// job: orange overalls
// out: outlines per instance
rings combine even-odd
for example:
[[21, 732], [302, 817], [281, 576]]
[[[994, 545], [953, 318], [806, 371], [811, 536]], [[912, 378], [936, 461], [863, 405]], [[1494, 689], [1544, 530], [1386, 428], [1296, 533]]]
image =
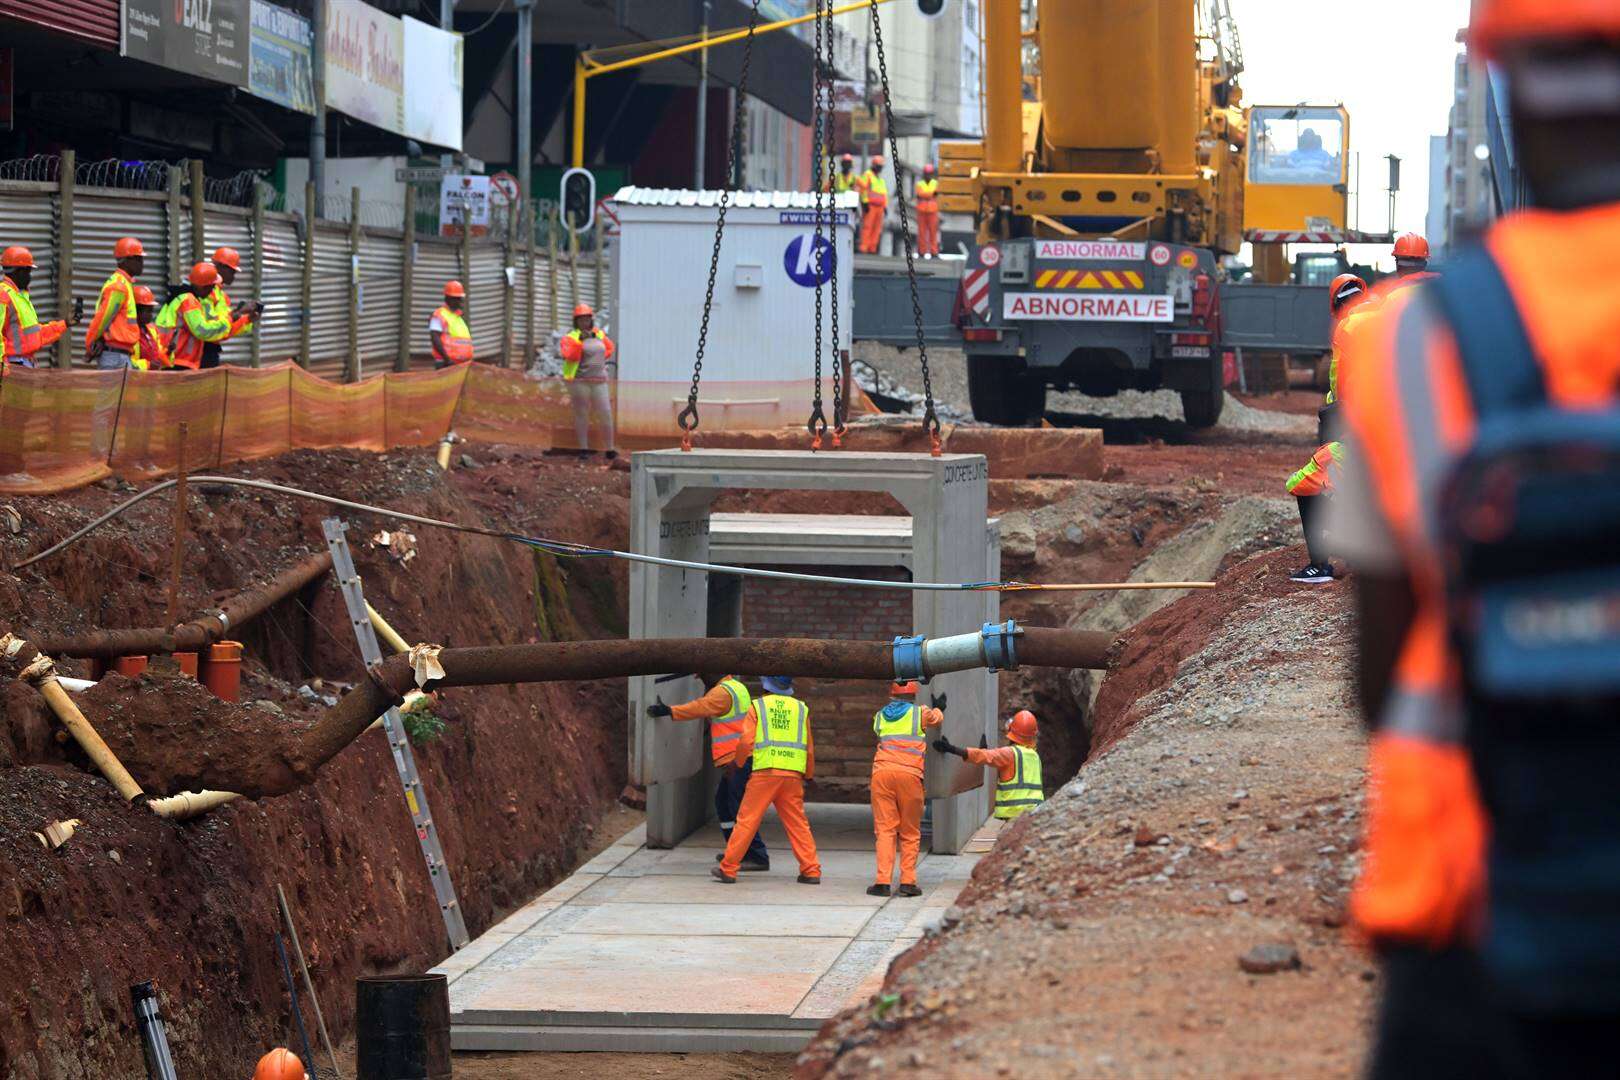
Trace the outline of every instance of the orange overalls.
[[[738, 761], [752, 759], [754, 766], [719, 870], [729, 877], [737, 874], [743, 857], [760, 826], [767, 808], [774, 805], [785, 829], [802, 876], [819, 879], [821, 871], [814, 839], [804, 809], [804, 781], [814, 774], [814, 747], [808, 719], [808, 709], [799, 700], [783, 695], [767, 694], [755, 700], [750, 706], [742, 738], [736, 752]], [[773, 699], [799, 705], [803, 736], [803, 769], [775, 767], [764, 764], [772, 759], [765, 754], [767, 735], [763, 731], [762, 708], [769, 709]]]
[[892, 701], [874, 716], [873, 728], [880, 741], [874, 757], [870, 788], [876, 847], [876, 884], [891, 885], [898, 836], [900, 853], [900, 884], [916, 884], [924, 800], [925, 730], [942, 724], [942, 711], [899, 699]]
[[879, 250], [886, 213], [887, 197], [887, 184], [879, 172], [869, 169], [862, 175], [859, 185], [865, 210], [860, 241], [860, 253], [875, 254]]
[[915, 188], [916, 207], [918, 218], [918, 254], [925, 257], [938, 257], [940, 248], [940, 211], [937, 197], [938, 180], [934, 178], [925, 178], [917, 181]]

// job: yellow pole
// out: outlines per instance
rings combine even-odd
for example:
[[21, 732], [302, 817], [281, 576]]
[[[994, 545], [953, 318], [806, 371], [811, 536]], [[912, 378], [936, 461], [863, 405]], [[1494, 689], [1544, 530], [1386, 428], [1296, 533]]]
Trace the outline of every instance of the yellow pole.
[[986, 28], [984, 51], [985, 113], [984, 167], [987, 172], [1014, 172], [1021, 166], [1023, 145], [1022, 122], [1022, 32], [1020, 4], [1005, 1], [998, 3], [986, 3], [983, 9]]
[[[749, 31], [745, 28], [664, 49], [642, 56], [599, 65], [589, 52], [581, 52], [576, 58], [574, 97], [574, 124], [572, 162], [573, 167], [584, 167], [584, 130], [586, 82], [589, 78], [632, 68], [743, 40], [749, 36]], [[753, 31], [755, 36], [807, 23], [817, 18], [819, 13], [812, 13], [758, 26]], [[869, 10], [894, 0], [860, 0], [832, 9], [831, 16]], [[1012, 3], [1015, 14], [1018, 4]]]

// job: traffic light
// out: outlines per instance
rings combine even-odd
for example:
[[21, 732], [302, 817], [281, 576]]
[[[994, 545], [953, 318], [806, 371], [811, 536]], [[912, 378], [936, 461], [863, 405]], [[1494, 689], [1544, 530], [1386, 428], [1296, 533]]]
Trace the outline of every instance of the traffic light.
[[584, 232], [590, 229], [594, 222], [596, 195], [596, 185], [594, 176], [589, 170], [575, 167], [568, 170], [563, 174], [561, 181], [560, 201], [563, 223], [574, 232]]
[[916, 0], [917, 11], [924, 17], [932, 19], [940, 17], [943, 13], [947, 4], [947, 0]]

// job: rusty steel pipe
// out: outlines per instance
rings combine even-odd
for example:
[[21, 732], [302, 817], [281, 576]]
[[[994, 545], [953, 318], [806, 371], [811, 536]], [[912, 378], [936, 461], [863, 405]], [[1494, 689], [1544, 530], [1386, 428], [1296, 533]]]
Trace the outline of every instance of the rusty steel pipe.
[[42, 635], [31, 639], [40, 652], [55, 656], [111, 659], [123, 656], [197, 651], [223, 639], [232, 631], [312, 583], [332, 569], [331, 552], [321, 552], [309, 556], [278, 574], [269, 583], [246, 590], [227, 600], [216, 612], [167, 629], [161, 627], [100, 630], [78, 635]]
[[[892, 643], [795, 639], [684, 638], [588, 641], [443, 649], [436, 656], [446, 675], [423, 689], [552, 681], [574, 681], [680, 672], [714, 671], [738, 675], [774, 674], [829, 678], [889, 680], [895, 675], [895, 648]], [[416, 684], [409, 658], [398, 654], [384, 662], [300, 737], [302, 759], [314, 767], [333, 757]], [[1116, 636], [1104, 632], [1024, 628], [1016, 646], [1019, 666], [1105, 669]]]

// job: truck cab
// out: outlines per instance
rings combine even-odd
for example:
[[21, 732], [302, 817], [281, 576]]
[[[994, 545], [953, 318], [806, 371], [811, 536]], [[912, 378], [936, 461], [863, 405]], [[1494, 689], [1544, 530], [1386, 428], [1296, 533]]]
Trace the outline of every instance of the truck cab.
[[958, 307], [972, 408], [977, 420], [1004, 425], [1028, 424], [1042, 417], [1048, 387], [1106, 397], [1126, 389], [1179, 391], [1189, 426], [1205, 428], [1218, 422], [1224, 397], [1220, 342], [1220, 298], [1214, 252], [1204, 248], [1165, 242], [1069, 238], [1018, 238], [980, 245], [969, 254]]

